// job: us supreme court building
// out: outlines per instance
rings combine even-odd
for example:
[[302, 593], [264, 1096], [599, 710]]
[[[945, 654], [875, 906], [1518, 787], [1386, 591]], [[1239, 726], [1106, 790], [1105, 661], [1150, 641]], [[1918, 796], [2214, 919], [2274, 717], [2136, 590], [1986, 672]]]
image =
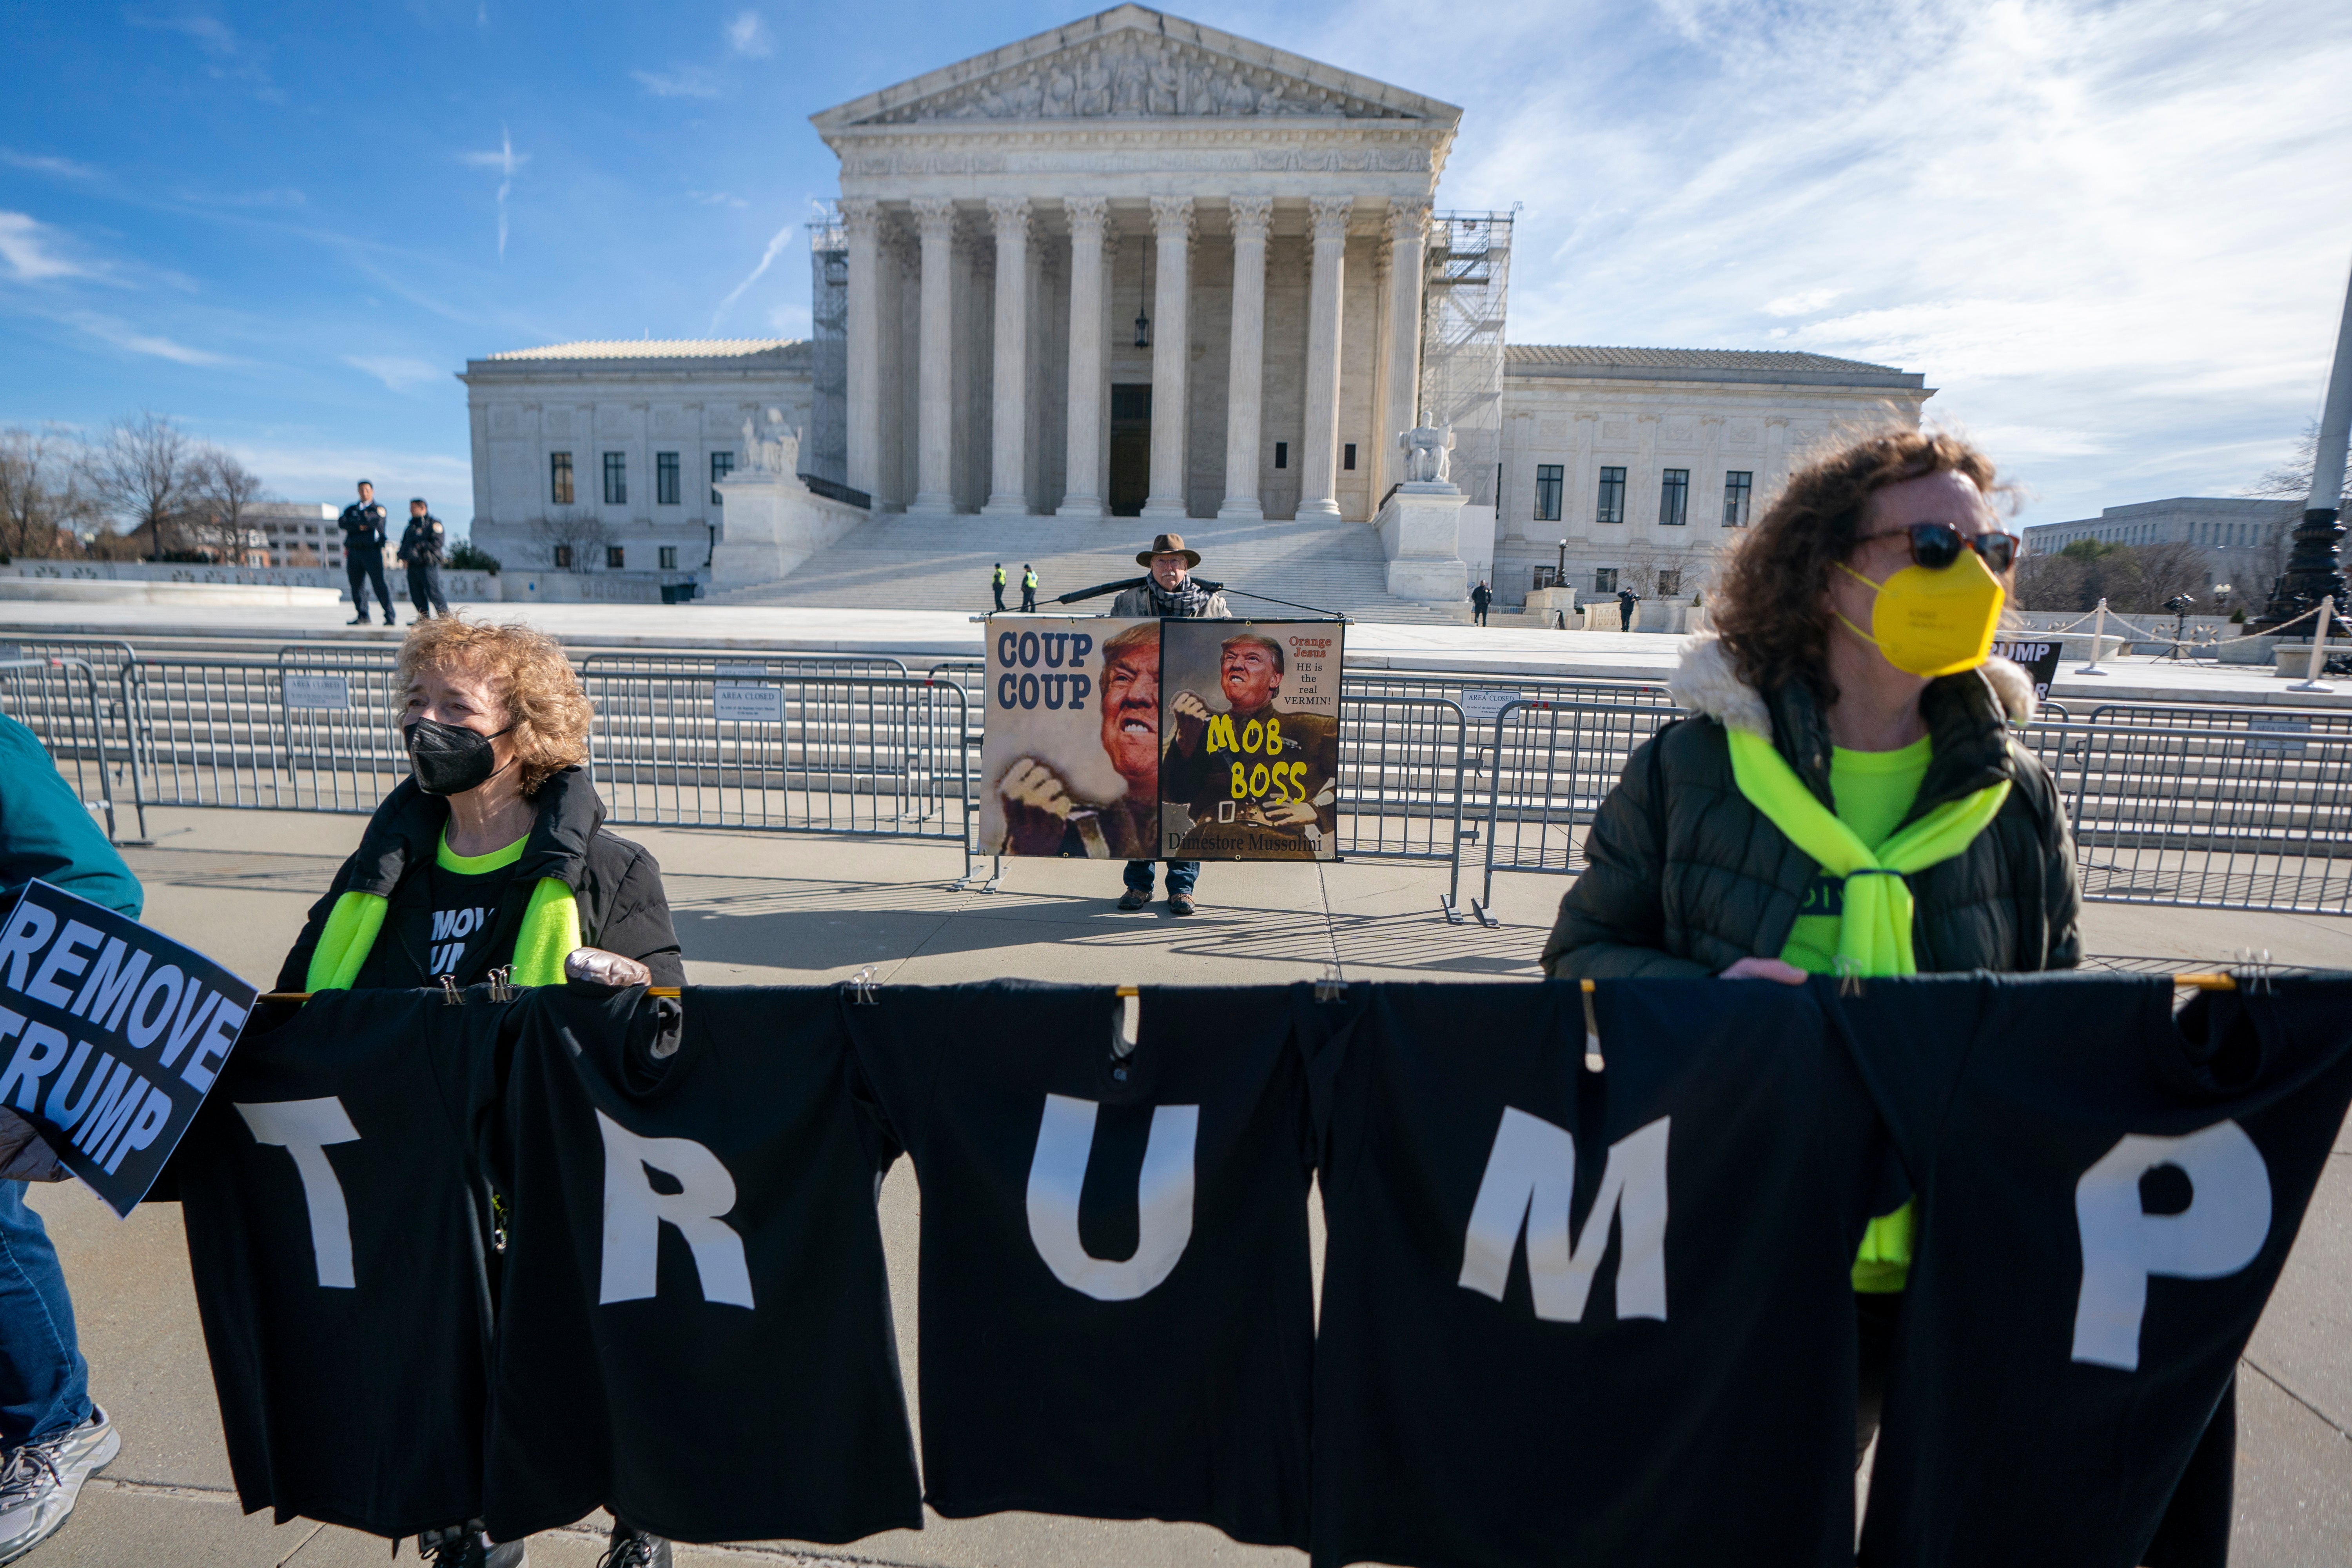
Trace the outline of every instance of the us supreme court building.
[[812, 228], [813, 339], [583, 342], [520, 349], [469, 362], [477, 541], [530, 559], [532, 522], [562, 505], [593, 510], [629, 555], [694, 564], [724, 519], [708, 478], [746, 463], [742, 426], [775, 407], [800, 435], [797, 468], [878, 512], [945, 520], [961, 514], [1095, 520], [1370, 522], [1403, 474], [1398, 435], [1428, 418], [1454, 428], [1451, 478], [1492, 544], [1471, 567], [1509, 602], [1557, 577], [1587, 591], [1640, 561], [1693, 572], [1759, 510], [1804, 445], [1846, 424], [1892, 416], [1914, 422], [1930, 392], [1918, 373], [1800, 353], [1512, 343], [1507, 331], [1512, 215], [1445, 209], [1440, 185], [1464, 111], [1454, 104], [1129, 4], [814, 113], [811, 122], [840, 161], [838, 212]]

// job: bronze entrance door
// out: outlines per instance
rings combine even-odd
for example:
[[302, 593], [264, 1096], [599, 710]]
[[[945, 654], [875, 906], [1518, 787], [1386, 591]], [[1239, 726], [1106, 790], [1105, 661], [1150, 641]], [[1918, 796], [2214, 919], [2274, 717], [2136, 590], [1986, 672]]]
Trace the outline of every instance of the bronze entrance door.
[[1108, 503], [1112, 516], [1139, 517], [1150, 492], [1150, 470], [1152, 387], [1149, 384], [1116, 384], [1111, 385]]

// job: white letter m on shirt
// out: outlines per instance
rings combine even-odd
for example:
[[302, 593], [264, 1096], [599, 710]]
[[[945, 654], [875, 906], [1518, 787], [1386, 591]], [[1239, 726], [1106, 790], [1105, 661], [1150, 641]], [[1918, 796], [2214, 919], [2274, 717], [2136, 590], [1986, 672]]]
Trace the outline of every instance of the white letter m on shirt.
[[1580, 1238], [1570, 1233], [1576, 1165], [1574, 1140], [1568, 1131], [1508, 1106], [1505, 1108], [1469, 1221], [1458, 1285], [1501, 1300], [1522, 1231], [1526, 1235], [1528, 1272], [1535, 1314], [1541, 1321], [1580, 1322], [1613, 1223], [1622, 1237], [1616, 1288], [1616, 1316], [1621, 1319], [1667, 1317], [1664, 1247], [1668, 1218], [1667, 1152], [1670, 1118], [1660, 1118], [1610, 1146], [1601, 1182]]

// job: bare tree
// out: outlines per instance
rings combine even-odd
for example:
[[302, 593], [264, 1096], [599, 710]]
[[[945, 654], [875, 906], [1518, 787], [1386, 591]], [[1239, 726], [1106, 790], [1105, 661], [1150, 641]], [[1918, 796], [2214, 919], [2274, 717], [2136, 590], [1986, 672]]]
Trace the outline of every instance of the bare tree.
[[2018, 565], [2014, 576], [2016, 605], [2020, 609], [2040, 611], [2072, 611], [2085, 608], [2087, 564], [2083, 556], [2071, 549], [2054, 553], [2027, 555]]
[[208, 551], [225, 564], [244, 565], [254, 526], [253, 513], [256, 503], [266, 498], [264, 481], [233, 455], [217, 447], [203, 447], [191, 465], [192, 478], [184, 514], [185, 531], [198, 548]]
[[163, 558], [164, 530], [176, 528], [189, 500], [200, 454], [198, 445], [168, 416], [143, 411], [138, 417], [117, 419], [103, 444], [90, 452], [86, 469], [87, 479], [100, 505], [132, 534], [143, 528], [150, 532], [150, 558]]
[[532, 521], [530, 531], [534, 542], [546, 552], [550, 564], [561, 569], [584, 573], [603, 564], [604, 551], [616, 535], [593, 512], [568, 510]]
[[79, 552], [73, 528], [90, 510], [78, 471], [79, 450], [69, 437], [53, 428], [13, 427], [0, 431], [0, 552], [13, 558], [50, 557]]

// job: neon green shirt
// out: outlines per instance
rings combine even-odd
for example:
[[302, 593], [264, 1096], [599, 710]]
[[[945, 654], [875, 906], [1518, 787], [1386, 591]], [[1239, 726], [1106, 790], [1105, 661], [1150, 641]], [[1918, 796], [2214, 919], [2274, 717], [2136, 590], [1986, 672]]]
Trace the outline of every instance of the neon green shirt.
[[[1924, 738], [1893, 752], [1872, 752], [1833, 748], [1830, 773], [1835, 816], [1874, 852], [1897, 828], [1911, 807], [1931, 761], [1931, 739]], [[1822, 875], [1814, 879], [1780, 955], [1781, 960], [1812, 973], [1832, 973], [1839, 942], [1843, 898], [1840, 881]]]

